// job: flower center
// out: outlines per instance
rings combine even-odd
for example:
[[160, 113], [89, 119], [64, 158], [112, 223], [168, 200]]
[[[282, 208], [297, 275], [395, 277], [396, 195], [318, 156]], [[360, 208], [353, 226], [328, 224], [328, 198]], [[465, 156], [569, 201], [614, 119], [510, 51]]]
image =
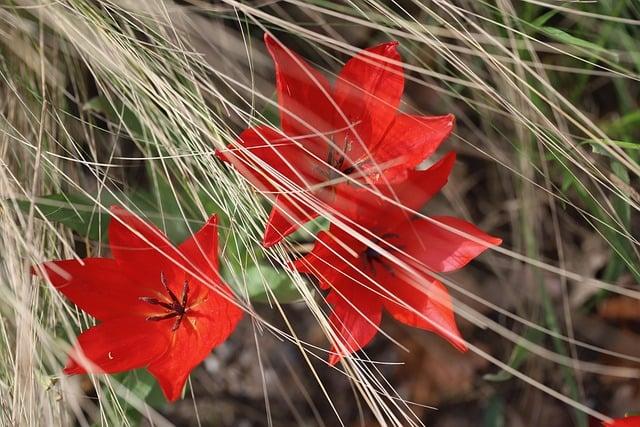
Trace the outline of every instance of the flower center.
[[[387, 263], [385, 258], [383, 258], [382, 254], [372, 247], [367, 247], [363, 253], [365, 262], [374, 277], [376, 274], [375, 263], [379, 264], [392, 275], [395, 275], [392, 266]], [[402, 248], [396, 245], [392, 246], [388, 241], [388, 239], [400, 237], [399, 235], [394, 233], [387, 233], [382, 235], [380, 239], [376, 239], [375, 243], [389, 252]]]
[[[339, 154], [334, 147], [330, 147], [328, 154], [327, 163], [329, 166], [329, 172], [328, 170], [329, 179], [339, 178], [341, 176], [340, 172], [345, 175], [349, 175], [355, 171], [358, 165], [355, 164], [347, 167], [344, 164], [346, 159], [345, 154]], [[344, 146], [343, 153], [349, 153], [351, 150], [352, 144], [348, 135], [346, 135], [344, 139]]]
[[166, 277], [162, 271], [160, 274], [160, 281], [169, 297], [169, 301], [162, 301], [156, 298], [150, 297], [140, 297], [140, 300], [148, 304], [161, 307], [167, 310], [165, 314], [150, 316], [146, 318], [146, 320], [153, 321], [159, 321], [176, 318], [172, 327], [172, 331], [176, 331], [179, 327], [184, 317], [187, 313], [189, 309], [187, 304], [189, 291], [189, 285], [187, 280], [184, 281], [180, 300], [173, 291], [169, 287]]
[[[328, 155], [327, 162], [330, 168], [329, 173], [333, 178], [333, 175], [339, 175], [338, 171], [339, 172], [347, 173], [341, 170], [345, 160], [345, 156], [341, 154], [337, 153], [337, 149], [331, 148], [330, 147]], [[346, 168], [347, 170], [352, 168]]]

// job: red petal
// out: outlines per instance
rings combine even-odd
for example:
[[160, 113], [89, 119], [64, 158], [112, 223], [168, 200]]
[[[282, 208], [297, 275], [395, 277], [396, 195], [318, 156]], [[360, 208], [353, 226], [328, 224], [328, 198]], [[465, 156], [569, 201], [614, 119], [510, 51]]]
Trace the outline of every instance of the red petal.
[[214, 279], [219, 278], [218, 269], [219, 262], [218, 257], [218, 239], [217, 216], [213, 215], [202, 228], [180, 245], [178, 249], [187, 259], [190, 265], [200, 277]]
[[609, 427], [640, 427], [640, 416], [632, 416], [630, 417], [615, 419], [610, 422], [604, 422], [602, 426]]
[[[218, 219], [216, 215], [212, 215], [202, 228], [191, 237], [184, 241], [179, 247], [180, 252], [188, 259], [188, 267], [194, 272], [178, 277], [181, 272], [176, 273], [176, 277], [170, 285], [170, 288], [177, 294], [181, 294], [184, 284], [184, 280], [189, 281], [189, 286], [191, 298], [197, 300], [206, 295], [212, 293], [218, 298], [222, 298], [215, 292], [223, 292], [231, 299], [233, 299], [233, 295], [229, 290], [227, 286], [222, 283], [219, 271], [218, 238]], [[215, 288], [217, 291], [211, 290]]]
[[450, 296], [443, 284], [436, 280], [429, 278], [427, 284], [418, 284], [419, 288], [414, 287], [399, 278], [392, 278], [386, 281], [388, 290], [403, 303], [401, 304], [393, 299], [389, 298], [384, 301], [385, 307], [395, 319], [407, 325], [434, 332], [446, 339], [455, 347], [461, 351], [466, 351], [467, 349], [456, 324]]
[[[336, 110], [331, 95], [330, 85], [324, 76], [307, 64], [305, 60], [287, 48], [279, 41], [265, 33], [264, 40], [275, 64], [276, 82], [281, 118], [281, 126], [284, 133], [290, 136], [328, 135], [332, 128], [332, 119]], [[321, 154], [327, 145], [317, 138], [317, 154]]]
[[262, 245], [267, 248], [272, 246], [278, 243], [286, 237], [294, 232], [307, 222], [319, 216], [318, 213], [313, 209], [302, 201], [294, 200], [293, 197], [285, 195], [278, 195], [275, 201], [268, 220], [263, 238]]
[[[235, 328], [242, 315], [242, 311], [234, 304], [226, 300], [221, 296], [212, 291], [207, 296], [206, 301], [194, 308], [183, 320], [179, 328], [171, 335], [171, 344], [168, 351], [151, 364], [148, 369], [158, 381], [168, 401], [176, 401], [180, 396], [189, 373], [209, 355], [214, 348], [226, 340]], [[221, 285], [219, 289], [230, 297], [232, 296], [226, 285]]]
[[391, 186], [390, 192], [386, 186], [381, 186], [388, 194], [391, 199], [396, 200], [406, 209], [402, 216], [412, 215], [411, 211], [418, 211], [434, 196], [442, 189], [447, 182], [455, 162], [456, 158], [455, 152], [449, 152], [443, 158], [426, 170], [419, 171], [413, 170], [408, 172], [406, 180]]
[[384, 203], [374, 188], [373, 192], [360, 186], [345, 183], [341, 183], [330, 187], [326, 187], [304, 194], [284, 194], [278, 195], [272, 208], [263, 239], [263, 246], [269, 247], [279, 242], [284, 238], [297, 230], [306, 223], [322, 214], [325, 210], [332, 213], [358, 229], [362, 227], [366, 228], [370, 223], [374, 223], [381, 218], [375, 215], [380, 213], [380, 206]]
[[[354, 127], [356, 135], [345, 135], [352, 147], [349, 156], [352, 162], [356, 162], [360, 158], [366, 154], [365, 147], [371, 149], [380, 141], [395, 117], [396, 110], [400, 102], [404, 86], [404, 79], [400, 56], [397, 51], [398, 42], [389, 42], [361, 51], [346, 63], [337, 78], [334, 94], [335, 99], [347, 121], [339, 114], [336, 118], [336, 128], [341, 129], [350, 126]], [[365, 146], [360, 146], [358, 135]], [[350, 151], [346, 143], [345, 150]]]
[[433, 220], [472, 236], [485, 243], [475, 242], [455, 232], [449, 231], [436, 224], [422, 219], [404, 222], [396, 231], [399, 236], [398, 245], [408, 256], [422, 263], [430, 270], [436, 272], [447, 272], [461, 268], [488, 248], [501, 243], [501, 239], [493, 237], [483, 232], [471, 224], [461, 219], [445, 216], [434, 216]]
[[333, 348], [334, 353], [329, 359], [330, 364], [335, 364], [343, 356], [358, 350], [368, 343], [374, 336], [381, 319], [382, 299], [377, 290], [381, 284], [373, 282], [376, 278], [369, 277], [369, 267], [364, 264], [362, 254], [365, 246], [343, 230], [333, 226], [326, 232], [320, 232], [312, 252], [294, 262], [293, 267], [300, 272], [312, 274], [319, 280], [322, 289], [331, 289], [326, 301], [332, 305], [333, 311], [329, 319], [333, 330], [346, 348], [344, 352], [336, 344]]
[[146, 222], [131, 212], [119, 206], [112, 206], [111, 211], [113, 216], [110, 221], [108, 232], [110, 248], [114, 257], [120, 264], [124, 273], [140, 285], [160, 288], [160, 272], [164, 273], [169, 280], [178, 268], [175, 262], [185, 265], [185, 259], [169, 241], [165, 235], [154, 225]]
[[327, 289], [350, 269], [349, 264], [358, 263], [359, 259], [357, 258], [364, 249], [364, 245], [359, 242], [342, 229], [333, 226], [327, 231], [322, 231], [317, 235], [316, 242], [311, 252], [293, 262], [292, 267], [299, 272], [303, 273], [312, 274], [317, 277], [323, 289]]
[[377, 223], [382, 219], [380, 216], [382, 206], [389, 207], [388, 203], [381, 197], [387, 193], [378, 188], [369, 186], [363, 187], [350, 183], [339, 183], [333, 187], [334, 195], [333, 200], [329, 203], [335, 214], [340, 215], [343, 220], [350, 220], [354, 223], [362, 227], [366, 228]]
[[[332, 304], [333, 308], [329, 321], [336, 336], [343, 346], [334, 345], [332, 349], [333, 354], [329, 358], [329, 362], [332, 366], [344, 356], [359, 350], [369, 343], [378, 331], [382, 314], [382, 300], [366, 289], [359, 287], [360, 291], [353, 289], [342, 296], [335, 291], [331, 292], [327, 299]], [[343, 291], [345, 286], [340, 286]]]
[[154, 295], [153, 288], [146, 287], [141, 283], [134, 282], [123, 272], [120, 266], [115, 260], [106, 258], [86, 258], [80, 262], [76, 260], [63, 260], [48, 262], [33, 268], [34, 273], [43, 276], [42, 269], [52, 284], [56, 288], [84, 311], [101, 320], [132, 314], [140, 304], [139, 297]]
[[111, 319], [87, 330], [78, 337], [78, 343], [70, 353], [65, 373], [70, 374], [78, 374], [87, 372], [98, 373], [115, 373], [144, 367], [165, 352], [169, 343], [167, 336], [158, 323], [147, 321], [142, 317], [129, 316], [115, 319]]
[[245, 130], [240, 135], [237, 142], [228, 146], [226, 150], [220, 150], [216, 152], [216, 156], [223, 160], [232, 164], [241, 174], [261, 191], [266, 192], [278, 192], [291, 185], [288, 181], [301, 186], [306, 182], [315, 182], [319, 161], [313, 157], [305, 146], [311, 145], [310, 139], [299, 139], [294, 140], [266, 126], [260, 126]]
[[[406, 180], [388, 185], [381, 183], [371, 191], [348, 184], [338, 184], [335, 188], [336, 197], [333, 204], [335, 209], [362, 226], [372, 228], [382, 232], [392, 230], [400, 223], [414, 216], [413, 212], [418, 211], [446, 184], [456, 159], [455, 153], [451, 151], [429, 169], [420, 171], [413, 170], [408, 172]], [[393, 204], [390, 200], [395, 200], [398, 204]]]
[[451, 114], [443, 116], [415, 116], [403, 114], [398, 114], [381, 141], [376, 147], [372, 154], [373, 163], [365, 164], [362, 168], [363, 172], [369, 172], [375, 178], [396, 181], [405, 179], [408, 171], [412, 170], [425, 159], [430, 156], [451, 133], [456, 118]]

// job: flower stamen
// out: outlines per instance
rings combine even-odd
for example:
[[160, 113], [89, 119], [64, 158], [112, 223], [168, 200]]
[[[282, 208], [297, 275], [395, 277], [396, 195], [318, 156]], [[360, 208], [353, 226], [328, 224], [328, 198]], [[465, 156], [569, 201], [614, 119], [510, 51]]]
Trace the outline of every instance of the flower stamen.
[[[393, 276], [395, 275], [393, 268], [388, 264], [382, 256], [382, 254], [372, 247], [367, 247], [364, 252], [364, 260], [374, 276], [376, 274], [375, 263], [379, 263], [385, 270]], [[387, 233], [381, 236], [381, 239], [376, 239], [376, 243], [380, 246], [385, 247], [387, 251], [391, 251], [399, 249], [403, 249], [399, 246], [392, 247], [387, 241], [387, 239], [396, 238], [400, 236], [395, 233]]]
[[155, 315], [147, 317], [146, 320], [153, 321], [158, 321], [176, 318], [171, 331], [176, 331], [179, 327], [183, 318], [187, 314], [189, 307], [187, 306], [189, 290], [189, 285], [187, 280], [184, 281], [180, 300], [173, 291], [169, 287], [169, 285], [165, 275], [162, 271], [160, 274], [160, 280], [172, 303], [162, 301], [156, 298], [150, 297], [140, 297], [139, 299], [144, 302], [151, 305], [156, 305], [164, 308], [170, 312], [160, 315]]

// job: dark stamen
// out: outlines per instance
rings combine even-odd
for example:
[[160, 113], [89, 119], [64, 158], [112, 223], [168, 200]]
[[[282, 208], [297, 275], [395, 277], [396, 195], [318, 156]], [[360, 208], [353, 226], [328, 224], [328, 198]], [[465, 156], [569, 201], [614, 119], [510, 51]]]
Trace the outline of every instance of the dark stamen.
[[181, 299], [179, 300], [174, 292], [170, 288], [167, 279], [163, 272], [160, 273], [160, 280], [172, 303], [165, 302], [153, 297], [139, 297], [140, 300], [151, 305], [156, 305], [164, 308], [170, 312], [162, 315], [149, 316], [145, 320], [154, 321], [158, 321], [176, 318], [172, 327], [172, 331], [176, 331], [178, 329], [183, 318], [189, 309], [187, 305], [189, 290], [189, 285], [187, 280], [184, 281], [182, 290]]
[[168, 293], [174, 304], [179, 305], [180, 305], [180, 303], [177, 297], [169, 287], [167, 282], [166, 277], [162, 271], [160, 274], [161, 278], [161, 282], [163, 286]]
[[[373, 275], [376, 275], [375, 267], [375, 263], [379, 263], [386, 271], [392, 275], [396, 275], [391, 265], [389, 265], [379, 252], [371, 247], [367, 247], [364, 252], [364, 258], [366, 263]], [[375, 239], [376, 243], [388, 251], [401, 250], [401, 246], [396, 245], [392, 247], [386, 240], [399, 237], [399, 235], [395, 233], [386, 233], [381, 236], [381, 239]]]
[[335, 152], [334, 148], [330, 147], [328, 153], [327, 163], [331, 166], [333, 166], [334, 165], [333, 160], [334, 152]]
[[346, 175], [350, 175], [353, 172], [355, 171], [355, 166], [351, 166], [347, 168], [342, 172]]
[[144, 302], [153, 305], [158, 305], [170, 310], [173, 310], [173, 305], [161, 301], [155, 298], [151, 297], [140, 297], [139, 299]]
[[153, 321], [159, 321], [169, 319], [180, 315], [176, 312], [172, 312], [164, 315], [152, 316], [147, 317], [146, 320]]

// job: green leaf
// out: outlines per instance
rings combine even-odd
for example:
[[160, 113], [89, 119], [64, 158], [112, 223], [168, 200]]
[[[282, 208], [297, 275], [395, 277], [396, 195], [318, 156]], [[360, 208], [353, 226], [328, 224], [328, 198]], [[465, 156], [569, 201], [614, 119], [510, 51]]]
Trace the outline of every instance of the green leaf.
[[105, 115], [107, 119], [115, 124], [124, 126], [133, 137], [142, 137], [144, 134], [144, 127], [135, 113], [135, 112], [126, 107], [121, 101], [113, 100], [112, 102], [103, 96], [97, 96], [88, 101], [82, 108], [86, 111], [94, 111]]
[[[106, 239], [106, 231], [110, 217], [108, 213], [100, 210], [98, 206], [86, 196], [79, 194], [53, 194], [35, 199], [35, 206], [39, 208], [41, 214], [36, 210], [36, 214], [40, 219], [44, 219], [67, 226], [83, 237], [93, 240]], [[27, 200], [17, 200], [17, 206], [25, 213], [29, 213], [31, 202]]]
[[[614, 281], [623, 273], [625, 264], [625, 258], [628, 258], [630, 262], [633, 262], [633, 251], [626, 237], [622, 235], [611, 233], [610, 243], [615, 250], [604, 273], [605, 280]], [[613, 196], [612, 205], [618, 218], [621, 220], [623, 230], [631, 231], [631, 208], [628, 201], [618, 196]], [[625, 186], [629, 188], [627, 194], [634, 192], [630, 185], [630, 176], [627, 168], [617, 161], [611, 160], [611, 169], [613, 173], [620, 181], [619, 185], [624, 192]]]
[[616, 176], [622, 180], [625, 184], [629, 185], [630, 183], [630, 176], [628, 171], [627, 168], [617, 161], [612, 161], [611, 166], [612, 170]]
[[122, 385], [128, 389], [130, 393], [144, 401], [151, 393], [154, 387], [158, 386], [157, 382], [153, 376], [145, 369], [131, 371], [126, 373], [122, 381]]
[[563, 193], [565, 193], [573, 186], [574, 182], [574, 178], [572, 174], [567, 170], [563, 168], [562, 175], [562, 180], [561, 189]]
[[617, 146], [624, 149], [633, 150], [640, 150], [640, 143], [636, 143], [632, 142], [615, 140], [586, 140], [580, 144], [590, 144], [593, 153], [603, 155], [610, 156], [610, 153], [603, 147], [607, 145], [613, 146]]
[[505, 410], [504, 399], [498, 395], [494, 395], [489, 401], [488, 405], [485, 410], [484, 416], [483, 427], [505, 427]]
[[[244, 281], [249, 298], [254, 302], [260, 302], [264, 303], [272, 301], [274, 296], [279, 303], [290, 303], [302, 300], [302, 295], [288, 275], [283, 271], [278, 270], [269, 265], [263, 264], [257, 264], [246, 269], [244, 276]], [[269, 287], [270, 293], [265, 287]]]
[[[604, 132], [609, 136], [612, 134], [621, 135], [636, 131], [640, 125], [640, 110], [636, 109], [618, 118], [607, 123], [603, 123], [601, 126]], [[635, 146], [640, 145], [636, 143]]]
[[295, 232], [290, 235], [287, 239], [291, 241], [300, 242], [305, 242], [314, 240], [319, 231], [326, 230], [329, 228], [329, 220], [324, 217], [320, 217], [308, 222], [301, 227]]
[[530, 24], [539, 29], [541, 27], [548, 22], [549, 19], [558, 14], [558, 10], [553, 9], [549, 11], [538, 17]]
[[587, 40], [582, 39], [572, 35], [558, 28], [552, 27], [538, 27], [538, 30], [550, 37], [560, 42], [580, 47], [588, 50], [592, 50], [596, 52], [603, 53], [609, 52], [607, 50], [598, 45]]
[[[132, 425], [137, 425], [141, 420], [142, 414], [132, 405], [128, 402], [134, 397], [148, 403], [153, 407], [159, 407], [167, 401], [163, 398], [157, 399], [158, 392], [162, 397], [162, 393], [156, 379], [145, 369], [138, 369], [124, 373], [115, 374], [113, 378], [121, 384], [127, 391], [122, 395], [116, 395], [116, 398], [126, 417]], [[113, 419], [121, 419], [120, 415], [114, 413], [110, 414]]]
[[275, 128], [279, 128], [280, 124], [280, 114], [276, 106], [269, 104], [264, 109], [261, 115], [257, 118], [253, 124], [254, 126], [267, 124], [272, 126]]
[[[82, 237], [92, 240], [106, 242], [108, 237], [107, 230], [111, 217], [110, 213], [103, 209], [89, 197], [78, 193], [62, 194], [63, 193], [44, 196], [36, 199], [35, 204], [42, 212], [36, 216], [42, 219], [65, 225]], [[183, 218], [181, 214], [174, 209], [168, 198], [161, 198], [159, 202], [164, 202], [162, 214], [158, 208], [158, 202], [154, 200], [154, 194], [146, 192], [135, 192], [128, 196], [121, 192], [109, 193], [105, 191], [99, 198], [100, 203], [107, 208], [118, 203], [116, 199], [131, 201], [131, 205], [138, 208], [136, 213], [149, 220], [163, 230], [172, 242], [178, 244], [191, 235], [191, 230], [198, 230], [203, 224], [202, 219]], [[29, 212], [31, 202], [27, 200], [17, 200], [18, 207], [25, 213]]]
[[[178, 182], [174, 183], [175, 195], [170, 183], [165, 176], [161, 175], [154, 176], [149, 174], [153, 184], [152, 191], [141, 191], [132, 193], [131, 198], [135, 205], [140, 208], [145, 215], [161, 229], [162, 229], [173, 243], [178, 244], [188, 238], [202, 226], [204, 222], [201, 217], [191, 194]], [[210, 214], [219, 213], [219, 209], [211, 207], [211, 211], [206, 211]]]

